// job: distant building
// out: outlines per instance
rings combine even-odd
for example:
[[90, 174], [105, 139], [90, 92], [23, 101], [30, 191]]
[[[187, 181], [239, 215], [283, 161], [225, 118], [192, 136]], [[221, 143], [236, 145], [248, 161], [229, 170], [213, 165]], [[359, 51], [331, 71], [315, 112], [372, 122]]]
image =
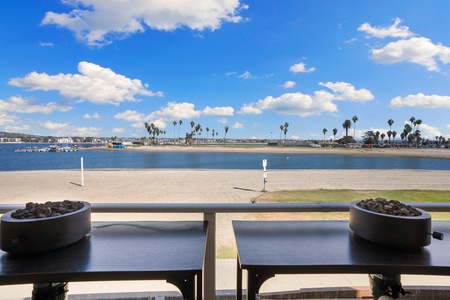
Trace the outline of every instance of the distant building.
[[73, 143], [73, 139], [68, 137], [66, 138], [58, 138], [58, 139], [57, 143], [64, 144], [71, 144]]
[[21, 138], [12, 138], [0, 137], [0, 142], [3, 143], [20, 143], [22, 142]]

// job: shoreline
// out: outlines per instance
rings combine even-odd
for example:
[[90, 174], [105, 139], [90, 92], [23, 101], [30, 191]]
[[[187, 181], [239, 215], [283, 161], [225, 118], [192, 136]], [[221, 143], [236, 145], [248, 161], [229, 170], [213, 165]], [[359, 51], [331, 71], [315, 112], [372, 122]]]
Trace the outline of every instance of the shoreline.
[[[163, 152], [184, 153], [191, 153], [196, 152], [203, 153], [228, 153], [251, 154], [308, 154], [331, 155], [367, 156], [390, 157], [415, 157], [426, 158], [445, 159], [450, 160], [450, 149], [444, 148], [415, 148], [411, 147], [407, 148], [394, 147], [390, 148], [356, 148], [334, 147], [321, 147], [317, 148], [308, 146], [297, 146], [289, 147], [269, 146], [266, 144], [229, 144], [225, 145], [219, 144], [200, 144], [198, 145], [169, 145], [147, 146], [139, 146], [120, 149], [94, 146], [85, 148], [81, 147], [77, 149], [80, 151], [94, 151], [98, 150], [109, 151]], [[33, 145], [42, 143], [20, 143], [20, 145]], [[0, 145], [5, 144], [18, 144], [16, 143], [0, 143]]]
[[323, 147], [319, 148], [307, 147], [286, 147], [245, 145], [230, 145], [226, 146], [220, 145], [201, 145], [197, 146], [143, 146], [125, 149], [107, 149], [114, 151], [135, 151], [158, 152], [196, 152], [219, 153], [233, 153], [256, 154], [315, 154], [338, 155], [369, 156], [374, 156], [411, 157], [431, 158], [442, 159], [450, 159], [450, 149], [432, 148], [349, 148]]

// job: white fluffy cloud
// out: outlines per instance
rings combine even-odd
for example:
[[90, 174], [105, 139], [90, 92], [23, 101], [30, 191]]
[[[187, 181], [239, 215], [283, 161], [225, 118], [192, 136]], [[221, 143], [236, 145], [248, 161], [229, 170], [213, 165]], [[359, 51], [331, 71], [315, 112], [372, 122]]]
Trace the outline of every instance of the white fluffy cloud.
[[97, 113], [95, 113], [91, 115], [89, 114], [85, 114], [84, 117], [86, 119], [98, 119], [98, 120], [100, 119], [100, 115]]
[[5, 128], [4, 130], [8, 132], [29, 132], [31, 128], [29, 125], [24, 125], [20, 126], [5, 126]]
[[114, 133], [121, 133], [125, 132], [125, 129], [123, 128], [113, 128], [112, 131]]
[[49, 121], [41, 125], [40, 126], [40, 127], [51, 130], [56, 134], [54, 135], [63, 136], [80, 136], [84, 137], [91, 136], [98, 136], [98, 135], [101, 130], [101, 128], [91, 127], [77, 127], [70, 125], [71, 124], [67, 122], [65, 123], [57, 123]]
[[296, 83], [297, 82], [291, 81], [286, 81], [282, 86], [285, 88], [291, 88], [295, 87]]
[[306, 66], [302, 61], [301, 63], [295, 64], [291, 66], [289, 70], [294, 73], [309, 73], [315, 71], [316, 68], [312, 67], [310, 68], [306, 68]]
[[9, 115], [0, 111], [0, 125], [12, 124], [17, 122], [18, 118], [18, 117], [13, 115]]
[[98, 136], [100, 131], [101, 131], [101, 128], [93, 127], [78, 127], [70, 126], [66, 131], [60, 134], [60, 135], [77, 136], [85, 137], [92, 136]]
[[416, 37], [406, 40], [401, 40], [389, 43], [380, 49], [372, 49], [371, 52], [373, 58], [377, 63], [392, 64], [402, 62], [410, 62], [424, 66], [429, 71], [439, 71], [439, 61], [445, 64], [450, 63], [450, 48], [442, 45], [432, 43], [428, 38], [420, 37]]
[[391, 64], [403, 62], [408, 62], [417, 64], [423, 66], [429, 71], [440, 71], [439, 64], [446, 64], [450, 63], [450, 48], [438, 43], [436, 44], [426, 37], [417, 37], [414, 33], [410, 32], [408, 27], [404, 26], [400, 26], [401, 20], [397, 18], [392, 26], [384, 27], [373, 27], [367, 23], [363, 24], [357, 29], [368, 34], [368, 37], [385, 38], [387, 37], [398, 38], [398, 40], [370, 50], [373, 60], [378, 63], [387, 64]]
[[319, 85], [323, 86], [328, 88], [334, 92], [334, 100], [347, 100], [361, 102], [371, 101], [374, 97], [370, 91], [366, 89], [362, 89], [356, 90], [354, 86], [349, 83], [343, 82], [334, 82], [336, 83], [328, 82], [324, 83], [320, 82]]
[[59, 111], [64, 112], [68, 111], [72, 109], [72, 107], [58, 104], [54, 102], [50, 102], [45, 104], [41, 104], [36, 102], [32, 100], [14, 96], [6, 100], [0, 100], [0, 111], [8, 111], [18, 113], [38, 113], [49, 114], [55, 111]]
[[237, 23], [244, 20], [239, 14], [249, 7], [238, 0], [212, 0], [206, 1], [188, 0], [184, 1], [172, 0], [157, 1], [139, 0], [79, 0], [62, 2], [74, 8], [67, 13], [47, 12], [41, 23], [45, 25], [55, 25], [59, 27], [66, 28], [73, 32], [78, 40], [90, 46], [102, 46], [136, 33], [143, 32], [148, 28], [159, 30], [170, 31], [183, 27], [198, 31], [202, 31], [206, 29], [216, 30], [225, 22]]
[[426, 139], [435, 140], [436, 135], [437, 136], [441, 136], [442, 134], [439, 128], [428, 125], [429, 124], [422, 123], [420, 126], [421, 136]]
[[41, 125], [41, 127], [52, 130], [61, 130], [67, 128], [69, 125], [69, 123], [57, 123], [49, 121]]
[[430, 95], [425, 95], [421, 93], [414, 95], [409, 95], [405, 97], [396, 97], [390, 101], [390, 107], [395, 108], [401, 108], [407, 106], [411, 107], [428, 108], [450, 108], [450, 96]]
[[54, 135], [63, 136], [80, 136], [84, 137], [91, 136], [98, 136], [98, 135], [101, 130], [101, 128], [91, 127], [77, 127], [73, 126], [68, 122], [63, 123], [59, 123], [48, 121], [44, 123], [39, 126], [41, 127], [52, 131]]
[[165, 128], [168, 123], [172, 123], [174, 120], [178, 122], [178, 120], [190, 120], [199, 118], [201, 115], [214, 116], [233, 116], [235, 110], [231, 107], [211, 107], [207, 106], [204, 110], [196, 110], [194, 104], [186, 102], [179, 103], [169, 102], [166, 107], [162, 107], [158, 110], [154, 111], [149, 114], [143, 114], [133, 110], [127, 110], [117, 114], [113, 117], [129, 122], [133, 122], [133, 127], [138, 128], [142, 126], [144, 122], [154, 123], [158, 128]]
[[234, 108], [230, 107], [231, 106], [223, 107], [214, 107], [212, 108], [208, 106], [202, 111], [202, 115], [213, 116], [217, 115], [228, 116], [233, 116], [234, 112]]
[[319, 115], [324, 112], [334, 113], [338, 111], [337, 105], [332, 101], [359, 101], [357, 102], [369, 101], [374, 98], [370, 91], [365, 89], [356, 90], [351, 84], [343, 82], [338, 82], [334, 83], [328, 82], [319, 84], [330, 89], [334, 92], [332, 93], [325, 91], [316, 91], [313, 95], [309, 95], [298, 92], [296, 93], [286, 93], [278, 97], [269, 96], [264, 99], [257, 101], [256, 103], [244, 104], [238, 113], [243, 114], [260, 114], [264, 111], [269, 110], [282, 114], [291, 115], [297, 115], [303, 117], [311, 115]]
[[166, 107], [163, 107], [159, 110], [153, 112], [149, 115], [149, 119], [156, 119], [163, 118], [169, 120], [189, 119], [196, 118], [200, 117], [201, 111], [195, 109], [195, 104], [186, 102], [179, 103], [169, 102]]
[[245, 71], [245, 72], [237, 77], [245, 79], [250, 79], [254, 78], [252, 75], [249, 71]]
[[217, 121], [222, 124], [227, 124], [228, 123], [228, 119], [224, 118], [222, 118]]
[[414, 34], [408, 30], [410, 29], [406, 26], [399, 26], [402, 21], [398, 18], [394, 19], [394, 24], [386, 27], [377, 26], [373, 26], [368, 23], [363, 24], [358, 27], [358, 31], [361, 31], [367, 33], [368, 37], [384, 38], [389, 37], [406, 38], [410, 37], [414, 35]]
[[126, 111], [119, 113], [114, 116], [114, 118], [124, 120], [130, 122], [142, 122], [142, 123], [146, 121], [147, 117], [145, 114], [139, 113], [137, 111], [133, 110], [126, 110]]
[[243, 129], [244, 127], [245, 126], [241, 123], [237, 122], [233, 124], [232, 127], [234, 129]]
[[148, 85], [143, 85], [141, 81], [137, 79], [131, 79], [116, 73], [111, 70], [89, 62], [80, 62], [78, 65], [78, 70], [80, 74], [67, 74], [49, 75], [45, 73], [32, 72], [22, 78], [13, 78], [8, 83], [13, 86], [27, 88], [32, 91], [39, 90], [47, 91], [54, 90], [59, 91], [60, 95], [68, 98], [86, 100], [95, 104], [107, 104], [118, 105], [122, 102], [129, 101], [136, 101], [135, 95], [154, 96], [162, 96], [161, 92], [154, 93], [147, 89]]
[[269, 96], [262, 100], [244, 106], [240, 111], [242, 114], [247, 113], [261, 113], [266, 110], [274, 111], [280, 114], [293, 115], [298, 115], [302, 117], [315, 114], [317, 115], [323, 112], [337, 112], [337, 106], [332, 102], [333, 98], [332, 94], [325, 92], [316, 92], [315, 95], [308, 95], [298, 92], [296, 93], [287, 93], [277, 97]]

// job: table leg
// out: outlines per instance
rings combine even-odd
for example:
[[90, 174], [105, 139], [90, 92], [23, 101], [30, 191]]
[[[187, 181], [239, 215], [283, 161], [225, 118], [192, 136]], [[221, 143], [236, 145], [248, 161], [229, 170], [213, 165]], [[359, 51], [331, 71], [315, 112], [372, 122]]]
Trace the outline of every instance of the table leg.
[[59, 282], [57, 283], [49, 283], [37, 284], [33, 284], [32, 300], [62, 300], [66, 299], [67, 294], [68, 290], [68, 282]]
[[196, 274], [194, 272], [193, 274], [172, 276], [173, 277], [167, 280], [167, 282], [172, 284], [176, 286], [180, 291], [183, 296], [183, 300], [195, 300], [196, 293], [195, 292], [195, 288], [196, 282], [195, 278]]
[[236, 300], [242, 300], [242, 269], [240, 265], [239, 256], [237, 259], [237, 275], [236, 292]]
[[275, 274], [271, 272], [266, 272], [259, 270], [260, 271], [257, 270], [247, 269], [248, 275], [247, 299], [248, 300], [254, 300], [256, 299], [256, 295], [259, 294], [260, 288], [264, 282], [271, 278], [275, 276]]
[[202, 287], [203, 279], [202, 272], [199, 272], [197, 275], [197, 300], [202, 300], [203, 298], [203, 285]]
[[248, 276], [247, 285], [247, 300], [255, 300], [258, 287], [257, 286], [257, 273], [251, 270], [247, 269]]

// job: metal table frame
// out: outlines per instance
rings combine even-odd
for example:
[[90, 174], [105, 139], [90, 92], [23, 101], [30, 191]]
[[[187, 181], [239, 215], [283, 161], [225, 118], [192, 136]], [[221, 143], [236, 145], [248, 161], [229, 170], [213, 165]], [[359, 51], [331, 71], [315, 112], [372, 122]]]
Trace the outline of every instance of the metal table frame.
[[[277, 274], [343, 274], [347, 273], [386, 274], [398, 275], [403, 274], [450, 275], [450, 239], [438, 240], [433, 240], [429, 246], [417, 249], [402, 249], [385, 247], [365, 240], [355, 235], [350, 229], [347, 221], [233, 221], [233, 225], [238, 252], [237, 263], [237, 299], [242, 300], [242, 270], [247, 270], [248, 275], [247, 300], [254, 300], [264, 282]], [[434, 231], [439, 231], [450, 238], [450, 222], [433, 222], [432, 226]]]
[[20, 256], [0, 251], [0, 285], [32, 283], [34, 284], [79, 281], [150, 280], [165, 280], [169, 283], [174, 284], [181, 292], [184, 298], [189, 300], [202, 299], [202, 277], [207, 231], [207, 221], [188, 221], [186, 222], [94, 222], [90, 233], [80, 241], [64, 248], [47, 253], [25, 256]]

